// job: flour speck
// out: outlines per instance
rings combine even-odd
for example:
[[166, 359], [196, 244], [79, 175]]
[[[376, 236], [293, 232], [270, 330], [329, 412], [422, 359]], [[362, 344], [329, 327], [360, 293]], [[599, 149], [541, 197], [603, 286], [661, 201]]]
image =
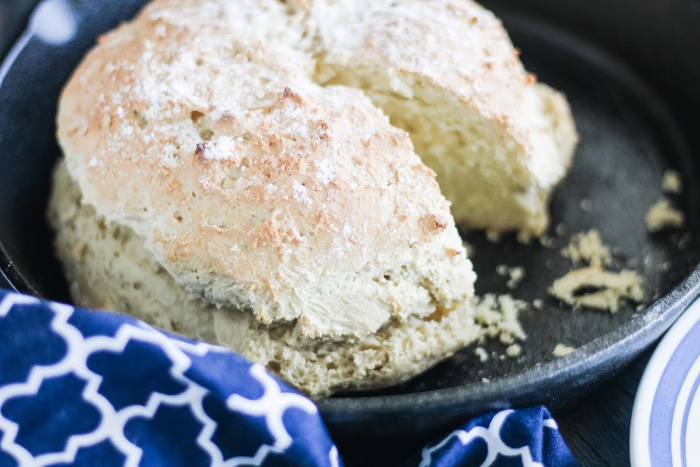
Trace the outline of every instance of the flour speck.
[[293, 186], [294, 192], [294, 199], [298, 202], [304, 205], [308, 206], [312, 206], [312, 201], [308, 194], [307, 188], [299, 182], [295, 181]]

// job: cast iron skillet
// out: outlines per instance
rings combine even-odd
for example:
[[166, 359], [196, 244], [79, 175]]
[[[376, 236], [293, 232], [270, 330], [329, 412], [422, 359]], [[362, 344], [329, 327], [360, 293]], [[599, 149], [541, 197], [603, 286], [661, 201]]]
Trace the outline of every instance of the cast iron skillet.
[[[477, 292], [506, 292], [530, 302], [539, 297], [544, 303], [543, 310], [527, 309], [521, 317], [529, 337], [518, 359], [501, 358], [506, 347], [493, 341], [484, 345], [493, 354], [486, 364], [479, 363], [472, 346], [408, 383], [380, 391], [340, 395], [317, 402], [331, 430], [339, 434], [363, 433], [373, 435], [416, 433], [447, 426], [472, 414], [498, 408], [544, 403], [553, 409], [572, 402], [606, 378], [612, 376], [657, 339], [700, 292], [700, 244], [696, 240], [700, 197], [696, 184], [700, 176], [694, 154], [700, 149], [700, 137], [696, 132], [700, 118], [700, 64], [693, 49], [700, 41], [700, 9], [690, 0], [647, 1], [486, 1], [503, 19], [528, 68], [546, 82], [564, 91], [570, 99], [581, 138], [572, 172], [556, 191], [551, 205], [552, 225], [564, 225], [566, 234], [551, 237], [549, 249], [536, 242], [525, 247], [510, 237], [495, 245], [477, 233], [463, 233], [476, 250], [472, 257], [479, 276]], [[53, 7], [62, 5], [70, 11], [77, 26], [74, 36], [62, 43], [61, 30], [46, 31], [46, 18], [34, 16], [30, 26], [44, 35], [25, 33], [8, 55], [0, 77], [0, 272], [8, 287], [50, 299], [69, 301], [66, 284], [51, 248], [51, 236], [44, 218], [51, 169], [59, 153], [53, 132], [58, 94], [74, 67], [99, 34], [134, 15], [144, 1], [50, 0]], [[572, 266], [558, 251], [568, 243], [572, 233], [598, 228], [605, 242], [613, 247], [615, 267], [632, 269], [644, 274], [648, 301], [646, 311], [629, 305], [616, 314], [571, 309], [546, 296], [546, 288]], [[687, 230], [648, 235], [643, 221], [648, 208], [662, 196], [661, 179], [667, 167], [683, 173], [684, 193], [671, 199], [687, 213]], [[506, 280], [495, 272], [497, 264], [526, 267], [526, 278], [514, 291], [505, 288]], [[553, 360], [552, 350], [559, 341], [579, 348], [571, 356]]]

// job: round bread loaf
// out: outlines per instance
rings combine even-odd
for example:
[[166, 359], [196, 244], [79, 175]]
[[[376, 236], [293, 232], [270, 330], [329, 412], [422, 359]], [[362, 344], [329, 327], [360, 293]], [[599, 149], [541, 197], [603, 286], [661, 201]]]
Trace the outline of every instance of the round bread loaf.
[[133, 230], [180, 285], [216, 305], [250, 311], [263, 323], [295, 322], [304, 337], [368, 336], [393, 318], [426, 317], [439, 309], [451, 309], [471, 296], [474, 276], [452, 218], [432, 172], [416, 157], [408, 134], [391, 126], [388, 119], [361, 91], [342, 86], [321, 86], [313, 81], [314, 66], [306, 12], [277, 1], [154, 1], [136, 19], [101, 38], [97, 47], [87, 55], [63, 91], [58, 116], [58, 136], [69, 169], [87, 202], [109, 221]]
[[343, 389], [366, 389], [398, 383], [426, 369], [475, 339], [480, 329], [474, 322], [471, 307], [463, 303], [450, 313], [437, 312], [426, 318], [411, 316], [404, 320], [393, 319], [374, 334], [358, 339], [305, 339], [292, 324], [263, 325], [249, 313], [217, 307], [191, 294], [176, 282], [145, 245], [145, 241], [128, 228], [108, 221], [91, 206], [82, 202], [81, 191], [60, 162], [55, 173], [54, 188], [48, 216], [56, 231], [56, 250], [67, 272], [74, 299], [85, 306], [123, 311], [163, 329], [226, 346], [265, 366], [302, 391], [314, 397], [322, 397]]
[[59, 101], [58, 136], [66, 161], [57, 170], [49, 217], [57, 233], [57, 250], [70, 278], [73, 296], [79, 304], [122, 310], [168, 330], [224, 344], [266, 366], [308, 394], [325, 395], [343, 388], [375, 387], [402, 381], [466, 345], [478, 335], [467, 300], [473, 295], [474, 274], [454, 224], [500, 232], [514, 230], [526, 237], [543, 233], [548, 224], [547, 205], [551, 191], [569, 167], [577, 137], [568, 106], [562, 95], [539, 83], [525, 71], [498, 19], [471, 0], [289, 0], [155, 0], [137, 18], [102, 37], [76, 70]]

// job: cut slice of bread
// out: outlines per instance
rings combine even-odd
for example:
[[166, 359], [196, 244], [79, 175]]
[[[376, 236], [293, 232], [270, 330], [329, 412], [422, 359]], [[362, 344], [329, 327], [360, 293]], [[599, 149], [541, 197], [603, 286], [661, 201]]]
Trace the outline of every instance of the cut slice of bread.
[[56, 250], [67, 272], [73, 297], [78, 304], [88, 307], [121, 310], [162, 329], [226, 346], [263, 365], [302, 391], [314, 397], [322, 397], [343, 389], [375, 388], [404, 381], [447, 357], [476, 338], [479, 330], [472, 317], [472, 308], [462, 304], [450, 313], [438, 314], [422, 318], [412, 316], [403, 321], [392, 320], [372, 335], [359, 339], [306, 339], [290, 324], [264, 325], [255, 320], [251, 314], [230, 309], [219, 308], [192, 295], [175, 281], [145, 246], [145, 241], [130, 229], [108, 221], [91, 206], [83, 203], [80, 190], [60, 162], [55, 173], [53, 193], [49, 210], [50, 223], [56, 231]]
[[524, 237], [544, 234], [548, 224], [548, 202], [551, 191], [568, 170], [577, 140], [577, 135], [570, 110], [564, 97], [526, 72], [500, 21], [489, 11], [469, 0], [394, 1], [386, 0], [331, 0], [311, 3], [310, 15], [317, 32], [316, 56], [317, 60], [316, 80], [325, 84], [338, 84], [363, 90], [390, 118], [392, 124], [407, 131], [424, 163], [434, 170], [443, 193], [452, 203], [451, 210], [458, 224], [494, 232], [517, 231]]

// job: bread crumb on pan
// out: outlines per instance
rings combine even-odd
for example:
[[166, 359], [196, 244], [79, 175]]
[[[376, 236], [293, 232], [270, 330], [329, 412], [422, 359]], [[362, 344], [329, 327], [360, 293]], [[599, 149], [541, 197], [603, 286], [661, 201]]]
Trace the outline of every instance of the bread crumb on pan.
[[557, 358], [563, 357], [572, 353], [575, 351], [575, 348], [564, 344], [562, 343], [558, 343], [555, 347], [552, 352], [552, 355]]
[[527, 336], [520, 323], [518, 317], [519, 313], [527, 307], [527, 302], [517, 299], [509, 295], [503, 295], [487, 294], [481, 297], [476, 297], [471, 301], [474, 308], [474, 316], [477, 323], [482, 327], [481, 332], [482, 337], [498, 338], [504, 343], [511, 343], [516, 339], [521, 340], [525, 340]]
[[551, 295], [572, 306], [580, 306], [602, 310], [608, 310], [614, 313], [618, 311], [621, 301], [630, 301], [636, 303], [644, 301], [643, 278], [634, 271], [625, 270], [618, 272], [612, 272], [593, 267], [570, 270], [566, 275], [556, 280], [548, 290]]
[[562, 250], [562, 254], [569, 259], [575, 264], [584, 262], [594, 267], [604, 267], [610, 265], [612, 258], [609, 247], [602, 242], [598, 229], [593, 229], [587, 232], [576, 234], [566, 248]]
[[547, 248], [551, 248], [550, 249], [555, 247], [557, 242], [553, 236], [544, 235], [539, 238], [540, 243], [543, 247]]
[[[569, 245], [560, 251], [563, 256], [569, 258], [574, 265], [588, 264], [588, 267], [576, 268], [569, 271], [562, 277], [554, 281], [553, 285], [548, 289], [548, 293], [565, 303], [575, 307], [579, 306], [596, 309], [617, 312], [621, 303], [627, 301], [639, 304], [645, 297], [642, 277], [634, 271], [628, 270], [617, 272], [604, 269], [612, 264], [612, 255], [609, 247], [603, 243], [597, 228], [592, 230], [574, 235]], [[631, 264], [639, 261], [630, 261]]]
[[525, 276], [525, 268], [521, 266], [510, 267], [506, 265], [499, 265], [496, 269], [497, 274], [501, 276], [507, 276], [508, 280], [506, 284], [507, 287], [512, 290], [518, 287], [521, 282]]
[[683, 213], [672, 206], [669, 200], [665, 199], [661, 199], [651, 206], [645, 218], [647, 229], [650, 233], [655, 233], [664, 230], [674, 228], [682, 228], [685, 223], [685, 218]]
[[674, 194], [678, 194], [682, 193], [683, 189], [682, 179], [679, 172], [675, 170], [669, 169], [663, 174], [662, 188], [665, 193]]
[[516, 358], [522, 355], [522, 347], [518, 344], [511, 344], [506, 350], [506, 356], [510, 357], [511, 358]]
[[481, 363], [485, 363], [489, 359], [489, 355], [487, 351], [482, 347], [476, 347], [474, 350], [475, 355], [478, 357]]
[[583, 198], [580, 202], [580, 209], [585, 212], [588, 213], [592, 212], [593, 205], [592, 201], [588, 198]]
[[567, 230], [565, 225], [562, 223], [558, 223], [555, 228], [555, 232], [558, 237], [563, 237], [561, 236], [565, 235]]
[[474, 246], [465, 240], [463, 238], [462, 243], [464, 248], [467, 255], [467, 257], [471, 257], [473, 255], [474, 251]]

